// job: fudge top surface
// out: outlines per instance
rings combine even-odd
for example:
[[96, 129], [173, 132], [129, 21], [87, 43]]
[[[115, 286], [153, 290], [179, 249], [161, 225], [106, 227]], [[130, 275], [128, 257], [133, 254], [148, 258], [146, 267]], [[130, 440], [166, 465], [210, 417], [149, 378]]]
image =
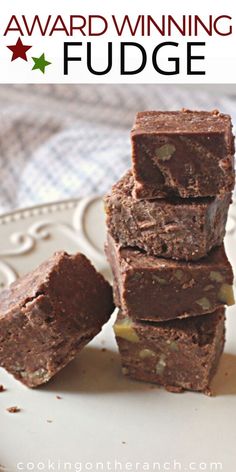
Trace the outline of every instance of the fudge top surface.
[[132, 135], [147, 134], [166, 134], [211, 134], [218, 133], [222, 134], [226, 133], [231, 134], [232, 125], [230, 116], [225, 114], [219, 113], [216, 109], [211, 112], [205, 111], [192, 111], [183, 109], [179, 111], [145, 111], [137, 113], [134, 125], [131, 132]]
[[[175, 319], [168, 321], [163, 321], [158, 323], [147, 321], [131, 321], [132, 325], [136, 329], [145, 333], [153, 338], [155, 335], [175, 340], [180, 339], [194, 339], [193, 342], [201, 346], [212, 343], [218, 323], [222, 322], [225, 318], [225, 308], [222, 307], [211, 313], [182, 319]], [[128, 317], [120, 311], [116, 322], [121, 323]]]
[[[143, 208], [156, 205], [161, 207], [162, 206], [168, 209], [168, 207], [179, 206], [183, 210], [193, 206], [195, 210], [205, 209], [211, 204], [217, 201], [219, 199], [215, 197], [185, 198], [183, 199], [179, 197], [165, 198], [160, 198], [149, 200], [137, 200], [133, 197], [134, 181], [132, 170], [128, 170], [122, 178], [116, 183], [112, 186], [112, 190], [106, 195], [104, 200], [107, 204], [117, 202], [122, 202], [126, 205], [132, 200], [132, 204], [141, 205], [143, 206]], [[228, 201], [230, 195], [228, 192], [224, 197]]]
[[197, 269], [215, 270], [228, 269], [233, 278], [232, 269], [225, 252], [224, 245], [213, 249], [206, 257], [196, 261], [187, 262], [185, 261], [177, 261], [170, 259], [148, 255], [137, 248], [133, 248], [129, 247], [125, 248], [118, 245], [110, 235], [108, 235], [108, 247], [112, 248], [116, 251], [123, 269], [126, 270], [144, 270], [172, 269], [176, 270], [181, 268], [182, 270], [188, 269], [192, 270]]
[[83, 297], [86, 297], [84, 281], [89, 286], [88, 278], [91, 274], [91, 286], [93, 291], [96, 290], [96, 286], [110, 288], [109, 284], [105, 280], [101, 274], [97, 272], [85, 255], [79, 253], [70, 255], [62, 251], [56, 253], [46, 261], [41, 264], [37, 268], [18, 279], [7, 288], [0, 291], [0, 319], [9, 312], [22, 309], [30, 302], [36, 300], [39, 296], [47, 295], [49, 291], [56, 296], [68, 297], [69, 304], [73, 290], [79, 291], [80, 281], [81, 277], [81, 291], [83, 291]]

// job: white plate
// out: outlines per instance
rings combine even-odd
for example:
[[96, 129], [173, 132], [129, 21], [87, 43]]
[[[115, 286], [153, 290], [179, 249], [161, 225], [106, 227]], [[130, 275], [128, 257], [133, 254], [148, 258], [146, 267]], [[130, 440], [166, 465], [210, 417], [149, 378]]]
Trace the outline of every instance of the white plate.
[[[0, 394], [0, 463], [4, 471], [31, 470], [57, 471], [142, 471], [212, 471], [234, 472], [236, 435], [236, 311], [234, 307], [228, 310], [227, 343], [218, 373], [213, 382], [214, 397], [208, 397], [197, 393], [172, 394], [156, 387], [126, 379], [121, 375], [118, 355], [111, 326], [113, 320], [105, 326], [101, 334], [85, 348], [78, 358], [67, 367], [48, 384], [37, 390], [30, 390], [23, 386], [0, 368], [0, 382], [8, 390]], [[103, 245], [105, 234], [104, 219], [101, 200], [94, 198], [81, 201], [62, 202], [21, 211], [0, 217], [0, 283], [4, 285], [10, 282], [17, 276], [26, 272], [48, 257], [55, 250], [64, 249], [70, 252], [82, 250], [92, 259], [96, 266], [108, 276], [109, 272], [103, 253]], [[236, 209], [232, 206], [226, 241], [227, 253], [236, 268], [235, 235]], [[20, 413], [10, 414], [5, 409], [17, 405], [22, 409]]]

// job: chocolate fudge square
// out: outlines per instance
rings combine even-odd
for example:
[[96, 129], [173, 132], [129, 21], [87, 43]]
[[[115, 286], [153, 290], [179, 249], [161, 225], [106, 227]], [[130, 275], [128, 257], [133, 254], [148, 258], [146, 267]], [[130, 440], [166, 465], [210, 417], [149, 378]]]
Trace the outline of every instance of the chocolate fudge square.
[[156, 322], [204, 314], [214, 311], [225, 304], [234, 305], [233, 285], [233, 274], [231, 266], [227, 258], [223, 245], [212, 250], [207, 257], [198, 261], [190, 262], [178, 261], [150, 256], [134, 248], [124, 248], [119, 246], [108, 233], [107, 243], [105, 249], [107, 257], [112, 269], [114, 282], [113, 286], [115, 302], [130, 318]]
[[231, 200], [231, 194], [226, 194], [221, 197], [194, 199], [165, 199], [143, 200], [136, 199], [133, 195], [134, 179], [131, 171], [128, 171], [123, 178], [114, 185], [111, 192], [105, 198], [105, 208], [107, 216], [107, 226], [111, 235], [120, 245], [125, 246], [137, 247], [149, 254], [179, 260], [196, 260], [205, 256], [214, 247], [222, 244], [225, 233], [225, 226], [229, 207]]
[[225, 324], [224, 307], [208, 315], [160, 323], [148, 323], [133, 321], [125, 316], [120, 311], [114, 329], [121, 357], [123, 373], [134, 379], [158, 384], [164, 386], [167, 390], [178, 392], [185, 390], [199, 391], [208, 394], [211, 380], [216, 371], [221, 354], [223, 350], [225, 337]]
[[107, 322], [114, 308], [111, 287], [95, 269], [83, 254], [69, 255], [64, 252], [58, 252], [35, 270], [15, 282], [9, 287], [0, 292], [0, 366], [4, 368], [16, 378], [29, 387], [35, 387], [46, 382], [59, 371], [80, 352], [83, 347], [102, 329], [103, 324]]
[[234, 140], [230, 116], [215, 111], [211, 112], [182, 110], [183, 111], [147, 111], [138, 113], [131, 134], [133, 171], [135, 179], [135, 197], [140, 198], [153, 198], [174, 195], [184, 198], [213, 196], [231, 192], [234, 186]]

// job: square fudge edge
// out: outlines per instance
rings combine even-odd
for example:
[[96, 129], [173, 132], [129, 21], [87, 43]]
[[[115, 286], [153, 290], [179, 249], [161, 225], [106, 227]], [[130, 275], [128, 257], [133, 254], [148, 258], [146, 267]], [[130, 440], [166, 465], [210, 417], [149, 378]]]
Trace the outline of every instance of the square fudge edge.
[[116, 339], [121, 357], [121, 361], [123, 374], [137, 380], [158, 384], [173, 392], [180, 392], [184, 390], [190, 390], [210, 394], [210, 383], [217, 369], [224, 346], [225, 338], [225, 311], [223, 307], [213, 313], [203, 316], [160, 323], [145, 323], [132, 320], [119, 312], [114, 328]]
[[174, 195], [184, 198], [213, 196], [233, 191], [235, 178], [234, 165], [234, 137], [232, 133], [232, 124], [230, 116], [214, 110], [212, 112], [184, 110], [178, 111], [146, 111], [137, 113], [134, 125], [131, 131], [132, 157], [133, 169], [135, 180], [135, 187], [134, 191], [137, 198], [162, 198], [169, 195]]
[[80, 253], [71, 256], [63, 252], [59, 252], [31, 272], [16, 281], [10, 287], [0, 291], [0, 365], [16, 378], [29, 387], [35, 387], [48, 381], [79, 353], [82, 348], [101, 330], [103, 324], [107, 322], [114, 308], [111, 286], [95, 269], [87, 258]]
[[231, 202], [231, 192], [221, 197], [193, 199], [165, 199], [143, 200], [136, 199], [133, 194], [134, 180], [131, 169], [112, 187], [110, 192], [104, 197], [106, 216], [106, 222], [108, 230], [117, 243], [123, 246], [137, 247], [151, 255], [179, 260], [197, 260], [205, 257], [212, 248], [222, 244], [225, 233], [225, 228], [229, 206]]
[[108, 232], [105, 251], [113, 273], [113, 291], [115, 303], [129, 317], [139, 320], [156, 322], [201, 315], [212, 312], [226, 304], [231, 305], [235, 304], [233, 290], [233, 273], [232, 268], [225, 253], [224, 246], [213, 249], [208, 256], [198, 261], [190, 262], [177, 261], [148, 255], [135, 248], [125, 248], [116, 243]]

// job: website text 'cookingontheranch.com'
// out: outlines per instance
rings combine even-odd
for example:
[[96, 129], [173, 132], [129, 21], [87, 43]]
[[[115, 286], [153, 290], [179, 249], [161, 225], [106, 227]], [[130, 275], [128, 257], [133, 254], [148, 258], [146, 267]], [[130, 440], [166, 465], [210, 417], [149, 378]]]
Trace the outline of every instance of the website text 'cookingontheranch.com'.
[[161, 462], [157, 461], [155, 462], [145, 461], [147, 462], [119, 461], [119, 460], [95, 462], [79, 462], [67, 462], [48, 460], [49, 461], [35, 462], [17, 462], [17, 471], [21, 471], [26, 472], [30, 471], [37, 472], [88, 472], [86, 471], [95, 472], [142, 472], [146, 471], [153, 472], [200, 472], [204, 471], [209, 472], [217, 472], [221, 471], [224, 472], [223, 463], [218, 461], [190, 461], [186, 463], [176, 460]]

